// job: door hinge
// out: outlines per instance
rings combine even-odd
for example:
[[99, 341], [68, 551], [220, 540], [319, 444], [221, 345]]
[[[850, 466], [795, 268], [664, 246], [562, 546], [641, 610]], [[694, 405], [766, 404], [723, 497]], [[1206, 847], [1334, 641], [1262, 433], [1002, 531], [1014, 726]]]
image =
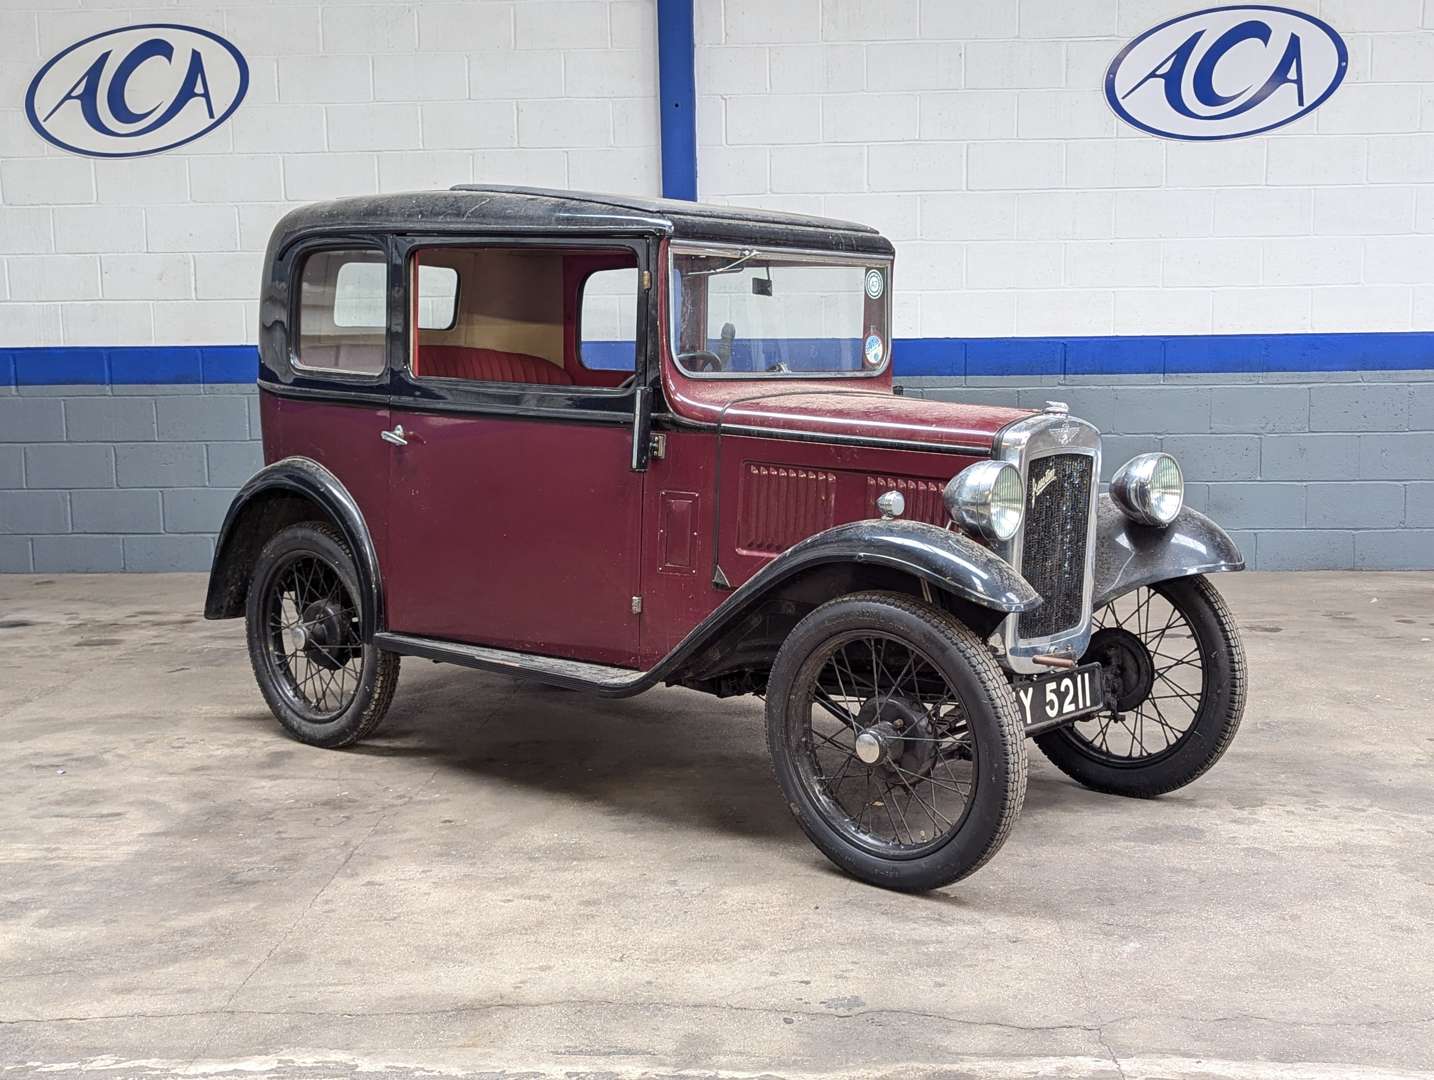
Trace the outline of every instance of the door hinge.
[[650, 288], [652, 283], [651, 272], [648, 270], [643, 270], [642, 275], [641, 287], [645, 290]]
[[631, 614], [641, 614], [642, 610], [642, 598], [640, 595], [631, 597]]
[[650, 447], [650, 456], [654, 459], [665, 459], [667, 443], [667, 436], [663, 433], [654, 433], [651, 438]]

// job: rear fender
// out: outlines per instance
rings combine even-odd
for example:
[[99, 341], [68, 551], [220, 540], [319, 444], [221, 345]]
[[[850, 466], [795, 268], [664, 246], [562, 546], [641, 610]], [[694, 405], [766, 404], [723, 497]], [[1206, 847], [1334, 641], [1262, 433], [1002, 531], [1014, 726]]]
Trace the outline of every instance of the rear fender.
[[250, 579], [260, 550], [278, 530], [300, 521], [326, 520], [339, 531], [354, 559], [360, 589], [359, 604], [366, 642], [382, 627], [383, 611], [381, 582], [377, 554], [368, 527], [356, 502], [340, 481], [317, 461], [303, 457], [288, 457], [266, 467], [252, 477], [235, 495], [220, 531], [203, 614], [208, 620], [242, 617]]
[[1234, 541], [1223, 529], [1201, 513], [1185, 507], [1168, 527], [1160, 528], [1137, 524], [1125, 516], [1107, 493], [1099, 499], [1093, 597], [1093, 610], [1140, 586], [1188, 576], [1244, 570], [1246, 562]]

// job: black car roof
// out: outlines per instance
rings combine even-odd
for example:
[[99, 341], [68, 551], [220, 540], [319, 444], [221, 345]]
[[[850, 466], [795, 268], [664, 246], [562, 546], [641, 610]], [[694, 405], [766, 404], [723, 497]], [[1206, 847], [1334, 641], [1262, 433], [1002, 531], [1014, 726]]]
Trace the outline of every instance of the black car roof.
[[682, 239], [808, 247], [882, 255], [893, 254], [891, 243], [867, 225], [799, 214], [669, 199], [507, 186], [460, 185], [446, 190], [352, 197], [312, 204], [289, 212], [276, 227], [272, 245], [280, 250], [292, 240], [309, 233], [351, 229], [370, 231], [402, 231], [425, 230], [517, 234], [526, 232], [599, 234], [664, 233]]

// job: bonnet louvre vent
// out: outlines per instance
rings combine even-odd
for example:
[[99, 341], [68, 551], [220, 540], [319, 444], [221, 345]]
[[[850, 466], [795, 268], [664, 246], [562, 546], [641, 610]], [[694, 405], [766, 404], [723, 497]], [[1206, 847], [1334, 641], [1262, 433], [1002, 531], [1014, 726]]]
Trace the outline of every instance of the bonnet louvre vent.
[[866, 498], [867, 516], [876, 516], [875, 500], [886, 491], [898, 491], [905, 500], [904, 519], [945, 527], [949, 520], [942, 497], [944, 485], [933, 480], [879, 475], [868, 475], [866, 483]]
[[834, 525], [836, 475], [829, 471], [748, 462], [742, 474], [737, 527], [739, 548], [748, 553], [767, 555], [778, 554], [805, 538]]

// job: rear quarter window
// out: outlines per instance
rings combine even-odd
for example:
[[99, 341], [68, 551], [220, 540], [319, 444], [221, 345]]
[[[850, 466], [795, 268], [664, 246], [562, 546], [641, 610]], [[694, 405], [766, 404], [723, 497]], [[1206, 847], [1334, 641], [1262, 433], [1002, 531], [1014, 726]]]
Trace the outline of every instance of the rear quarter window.
[[367, 250], [328, 250], [311, 253], [303, 261], [299, 283], [297, 322], [293, 362], [298, 368], [329, 373], [377, 376], [386, 368], [386, 328], [387, 262], [382, 252]]

